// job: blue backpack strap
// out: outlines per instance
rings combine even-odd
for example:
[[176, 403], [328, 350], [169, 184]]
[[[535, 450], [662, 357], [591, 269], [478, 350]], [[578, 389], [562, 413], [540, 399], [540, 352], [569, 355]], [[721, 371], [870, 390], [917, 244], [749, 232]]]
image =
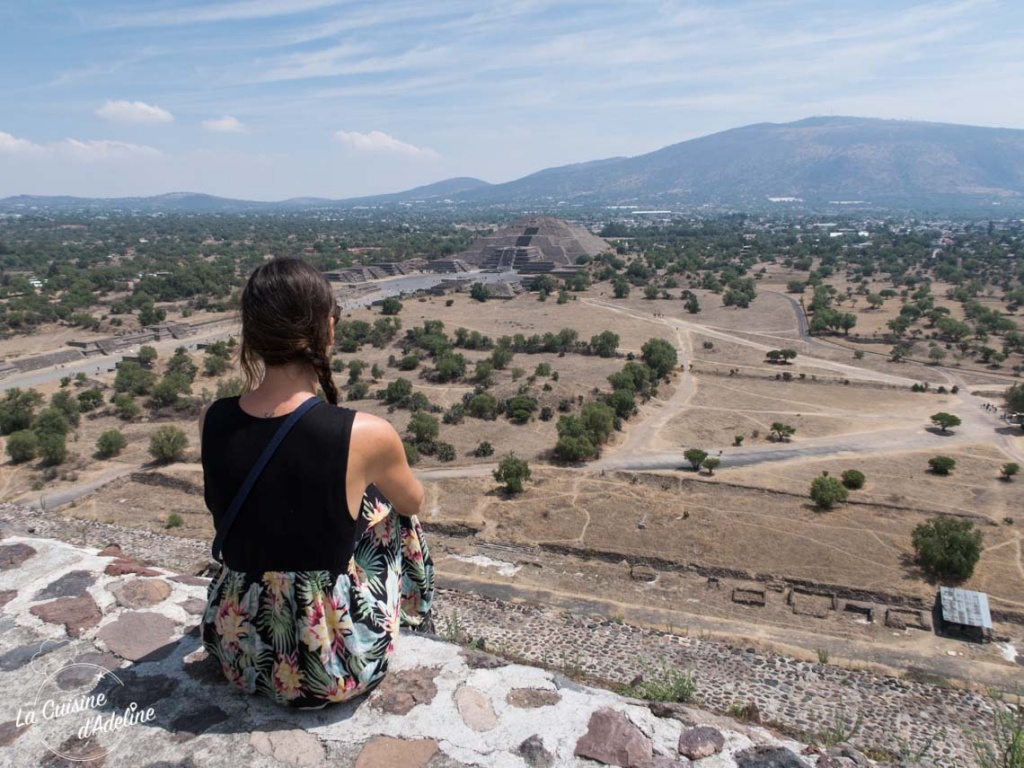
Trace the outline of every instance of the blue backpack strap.
[[221, 550], [225, 539], [243, 504], [263, 470], [290, 430], [307, 411], [320, 402], [320, 398], [314, 396], [306, 400], [290, 413], [285, 422], [281, 425], [251, 469], [230, 505], [216, 533], [212, 548], [212, 556], [215, 561], [221, 562]]

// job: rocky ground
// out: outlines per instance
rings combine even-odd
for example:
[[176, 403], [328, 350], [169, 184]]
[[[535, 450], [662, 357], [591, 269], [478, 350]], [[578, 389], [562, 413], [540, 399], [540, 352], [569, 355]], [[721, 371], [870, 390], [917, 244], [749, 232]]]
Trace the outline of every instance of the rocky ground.
[[[814, 663], [698, 637], [684, 637], [534, 605], [486, 599], [473, 594], [440, 589], [434, 622], [439, 636], [549, 670], [514, 673], [546, 680], [543, 690], [558, 690], [567, 677], [620, 687], [634, 682], [634, 692], [646, 683], [691, 674], [696, 690], [694, 701], [703, 709], [733, 716], [726, 728], [742, 734], [759, 722], [809, 743], [847, 741], [873, 757], [887, 762], [922, 755], [919, 765], [964, 766], [973, 764], [970, 740], [989, 736], [993, 703], [980, 693]], [[155, 600], [169, 607], [158, 617], [168, 624], [159, 646], [196, 623], [205, 582], [194, 577], [208, 563], [207, 544], [8, 506], [0, 508], [0, 522], [7, 537], [22, 535], [60, 539], [98, 549], [114, 542], [134, 558], [191, 574], [186, 584], [158, 577], [159, 571], [78, 554], [52, 555], [60, 562], [44, 572], [31, 572], [36, 590], [31, 598], [16, 570], [17, 562], [1, 573], [6, 590], [13, 589], [3, 620], [14, 633], [2, 633], [4, 651], [28, 647], [53, 635], [39, 631], [48, 622], [67, 623], [67, 609], [83, 610], [91, 624], [76, 629], [73, 622], [56, 634], [91, 639], [90, 652], [111, 655], [111, 663], [137, 659], [146, 653], [119, 653], [113, 627], [124, 620], [126, 634], [136, 637], [141, 629], [130, 624], [135, 601]], [[64, 558], [84, 557], [107, 576], [171, 587], [134, 587], [126, 598], [108, 577], [62, 586], [59, 576], [73, 571]], [[707, 765], [815, 765], [802, 756], [797, 762], [743, 763], [736, 757], [742, 750], [723, 747], [732, 762], [712, 762]], [[523, 762], [475, 762], [468, 754], [439, 751], [478, 765], [519, 765]], [[53, 542], [42, 545], [58, 553], [80, 553], [85, 551]], [[555, 751], [550, 765], [574, 765], [568, 753]], [[662, 727], [632, 718], [649, 739]], [[80, 603], [47, 608], [43, 599], [78, 599]], [[97, 592], [104, 596], [95, 613], [84, 597]], [[654, 709], [662, 716], [679, 716], [679, 708]], [[603, 701], [624, 701], [608, 693], [593, 694]], [[474, 697], [467, 711], [487, 709]], [[679, 754], [659, 748], [663, 755], [679, 761]], [[697, 724], [700, 719], [687, 714], [683, 720]], [[701, 716], [704, 723], [716, 719], [706, 712]], [[257, 722], [245, 732], [260, 732]], [[67, 595], [61, 591], [72, 588], [79, 594]], [[802, 750], [793, 748], [794, 761]], [[842, 762], [816, 764], [851, 765]]]

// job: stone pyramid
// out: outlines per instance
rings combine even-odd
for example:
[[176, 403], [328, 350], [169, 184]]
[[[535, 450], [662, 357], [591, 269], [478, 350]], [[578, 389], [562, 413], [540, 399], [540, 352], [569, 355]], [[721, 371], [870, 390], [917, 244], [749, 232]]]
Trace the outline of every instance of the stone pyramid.
[[490, 236], [478, 238], [469, 249], [457, 257], [469, 264], [492, 269], [508, 269], [535, 262], [550, 262], [555, 268], [573, 266], [580, 255], [594, 255], [611, 248], [607, 242], [584, 229], [552, 217], [536, 217], [521, 220], [514, 224], [500, 229]]

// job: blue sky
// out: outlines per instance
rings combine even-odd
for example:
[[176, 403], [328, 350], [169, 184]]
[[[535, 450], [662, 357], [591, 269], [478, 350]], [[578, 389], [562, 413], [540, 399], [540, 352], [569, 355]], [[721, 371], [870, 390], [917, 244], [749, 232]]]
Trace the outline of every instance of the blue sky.
[[937, 0], [915, 3], [892, 0], [719, 0], [705, 3], [660, 1], [423, 0], [243, 0], [213, 1], [4, 0], [0, 5], [0, 194], [146, 195], [187, 190], [263, 201], [299, 196], [345, 197], [394, 191], [454, 176], [475, 176], [491, 182], [507, 181], [546, 167], [644, 152], [709, 133], [758, 122], [785, 122], [815, 115], [837, 114], [1024, 128], [1024, 4], [1016, 0]]

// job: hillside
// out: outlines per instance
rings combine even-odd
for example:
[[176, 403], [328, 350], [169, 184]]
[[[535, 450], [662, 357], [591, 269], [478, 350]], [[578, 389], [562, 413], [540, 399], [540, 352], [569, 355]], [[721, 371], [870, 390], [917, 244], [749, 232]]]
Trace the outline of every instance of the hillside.
[[176, 193], [147, 198], [96, 199], [22, 196], [0, 199], [0, 210], [105, 210], [216, 212], [225, 213], [415, 203], [462, 203], [471, 205], [620, 204], [692, 206], [711, 205], [743, 209], [773, 207], [772, 198], [793, 198], [806, 209], [857, 202], [874, 208], [1015, 210], [1024, 207], [1024, 130], [849, 117], [817, 117], [786, 124], [763, 123], [742, 127], [671, 145], [645, 155], [600, 160], [546, 169], [510, 182], [492, 185], [475, 178], [453, 178], [403, 192], [342, 200], [297, 198], [277, 203], [249, 202], [189, 193]]
[[751, 125], [672, 145], [645, 155], [548, 169], [515, 181], [474, 192], [466, 197], [479, 202], [523, 202], [546, 197], [563, 200], [650, 203], [660, 201], [687, 204], [717, 204], [741, 207], [765, 205], [769, 198], [797, 197], [812, 206], [837, 201], [865, 201], [881, 206], [904, 207], [926, 206], [967, 207], [993, 202], [1024, 202], [1024, 131], [917, 122], [838, 117], [808, 119], [792, 123]]

